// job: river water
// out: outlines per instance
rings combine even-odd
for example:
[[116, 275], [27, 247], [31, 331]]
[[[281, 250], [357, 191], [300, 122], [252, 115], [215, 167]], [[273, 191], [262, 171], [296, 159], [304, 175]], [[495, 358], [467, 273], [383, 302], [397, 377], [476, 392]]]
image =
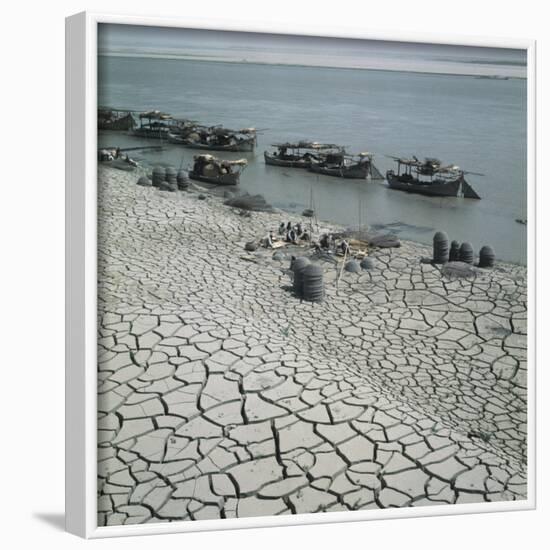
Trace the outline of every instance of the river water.
[[[310, 207], [312, 199], [319, 218], [347, 225], [360, 225], [397, 233], [401, 238], [430, 243], [435, 230], [445, 230], [451, 239], [471, 242], [475, 249], [490, 243], [499, 259], [526, 264], [527, 227], [515, 221], [527, 217], [527, 86], [525, 78], [493, 79], [466, 76], [371, 70], [133, 57], [99, 56], [99, 105], [138, 110], [158, 109], [207, 124], [221, 124], [233, 128], [254, 127], [260, 129], [256, 151], [252, 153], [214, 153], [223, 158], [248, 158], [249, 165], [241, 176], [240, 188], [251, 193], [262, 193], [273, 206], [297, 212]], [[383, 174], [395, 164], [386, 155], [434, 157], [486, 176], [468, 175], [466, 179], [483, 199], [479, 201], [469, 199], [424, 197], [389, 189], [384, 181], [350, 180], [313, 174], [302, 170], [264, 165], [263, 151], [275, 142], [301, 139], [343, 144], [351, 152], [373, 152], [375, 165]], [[132, 156], [145, 164], [166, 163], [189, 166], [196, 151], [169, 144], [164, 151], [137, 152]], [[99, 136], [100, 146], [132, 146], [156, 144], [154, 140], [145, 140], [117, 132], [102, 132]]]

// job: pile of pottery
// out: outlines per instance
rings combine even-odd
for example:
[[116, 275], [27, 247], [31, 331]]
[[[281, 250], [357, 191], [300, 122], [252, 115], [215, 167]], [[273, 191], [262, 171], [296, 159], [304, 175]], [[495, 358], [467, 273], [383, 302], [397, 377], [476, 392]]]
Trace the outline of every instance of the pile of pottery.
[[160, 190], [173, 192], [178, 190], [177, 174], [175, 169], [171, 166], [165, 168], [158, 165], [153, 168], [152, 177], [152, 185]]
[[[433, 242], [433, 264], [445, 264], [448, 262], [460, 262], [471, 265], [474, 265], [474, 253], [472, 244], [468, 242], [464, 242], [460, 244], [455, 240], [451, 241], [450, 248], [448, 237], [445, 232], [438, 232], [434, 235]], [[484, 268], [492, 268], [495, 264], [495, 253], [491, 246], [486, 245], [481, 248], [479, 255], [479, 262], [477, 267]]]

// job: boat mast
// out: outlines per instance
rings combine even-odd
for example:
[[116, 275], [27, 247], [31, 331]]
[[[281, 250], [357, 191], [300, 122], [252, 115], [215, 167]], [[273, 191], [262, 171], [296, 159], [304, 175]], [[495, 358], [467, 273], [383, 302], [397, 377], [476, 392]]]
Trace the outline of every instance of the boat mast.
[[362, 227], [361, 211], [362, 209], [362, 198], [361, 191], [358, 192], [360, 192], [358, 204], [358, 222], [359, 232], [361, 235]]

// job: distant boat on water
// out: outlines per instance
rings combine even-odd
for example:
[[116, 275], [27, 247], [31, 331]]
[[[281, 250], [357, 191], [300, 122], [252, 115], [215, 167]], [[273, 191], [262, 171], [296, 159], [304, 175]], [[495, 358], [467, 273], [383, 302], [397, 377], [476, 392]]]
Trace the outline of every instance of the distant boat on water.
[[308, 169], [313, 172], [326, 175], [351, 179], [365, 179], [369, 177], [372, 179], [384, 179], [380, 173], [374, 166], [372, 161], [373, 155], [367, 152], [363, 152], [356, 155], [346, 154], [343, 149], [336, 153], [322, 153], [317, 159], [313, 159]]
[[495, 75], [480, 75], [475, 78], [480, 79], [500, 80], [509, 80], [509, 77], [507, 76]]
[[133, 135], [144, 138], [161, 139], [167, 139], [167, 135], [170, 130], [172, 118], [169, 114], [156, 110], [139, 113], [140, 125], [133, 129]]
[[351, 155], [346, 153], [344, 147], [334, 144], [304, 141], [272, 144], [272, 147], [277, 148], [275, 152], [264, 151], [264, 160], [267, 165], [271, 165], [288, 167], [305, 168], [315, 173], [331, 176], [355, 179], [364, 179], [370, 176], [373, 179], [383, 179], [382, 174], [377, 170], [372, 161], [373, 155], [367, 152]]
[[198, 181], [220, 185], [238, 185], [241, 173], [248, 164], [245, 159], [233, 160], [225, 160], [219, 159], [209, 154], [201, 154], [195, 156], [193, 166], [189, 173], [190, 178]]
[[195, 125], [185, 128], [184, 130], [178, 129], [168, 132], [168, 140], [172, 143], [182, 145], [189, 148], [204, 150], [238, 152], [252, 152], [256, 144], [256, 128], [245, 128], [238, 130], [233, 130], [219, 126], [209, 127]]
[[461, 197], [475, 199], [482, 199], [465, 180], [464, 175], [468, 173], [483, 175], [478, 173], [462, 171], [457, 165], [442, 166], [441, 160], [433, 158], [427, 158], [420, 162], [415, 156], [411, 159], [391, 157], [397, 164], [397, 173], [393, 169], [386, 172], [387, 185], [392, 189], [431, 196]]
[[321, 152], [325, 152], [332, 151], [336, 152], [341, 149], [338, 145], [307, 141], [275, 143], [271, 146], [277, 150], [269, 152], [264, 150], [264, 160], [266, 165], [301, 168], [309, 168], [313, 159], [318, 159]]
[[135, 119], [130, 111], [126, 111], [108, 108], [109, 107], [99, 107], [97, 117], [98, 125], [98, 129], [101, 130], [126, 131], [131, 130], [135, 127], [136, 123]]

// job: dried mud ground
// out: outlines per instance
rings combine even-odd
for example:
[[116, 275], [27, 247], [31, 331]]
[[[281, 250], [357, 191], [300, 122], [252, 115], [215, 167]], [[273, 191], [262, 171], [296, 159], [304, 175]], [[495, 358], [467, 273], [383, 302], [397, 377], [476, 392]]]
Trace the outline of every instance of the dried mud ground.
[[240, 517], [526, 499], [526, 269], [502, 263], [472, 279], [447, 280], [438, 268], [418, 261], [432, 251], [423, 245], [403, 241], [401, 248], [370, 251], [379, 268], [370, 273], [344, 273], [337, 287], [335, 266], [325, 263], [326, 299], [321, 305], [300, 301], [289, 292], [288, 261], [274, 261], [271, 251], [244, 252], [244, 243], [289, 219], [286, 213], [254, 213], [246, 219], [213, 195], [199, 201], [197, 192], [166, 192], [134, 185], [139, 175], [101, 167], [99, 172], [98, 329], [98, 522], [103, 525]]

